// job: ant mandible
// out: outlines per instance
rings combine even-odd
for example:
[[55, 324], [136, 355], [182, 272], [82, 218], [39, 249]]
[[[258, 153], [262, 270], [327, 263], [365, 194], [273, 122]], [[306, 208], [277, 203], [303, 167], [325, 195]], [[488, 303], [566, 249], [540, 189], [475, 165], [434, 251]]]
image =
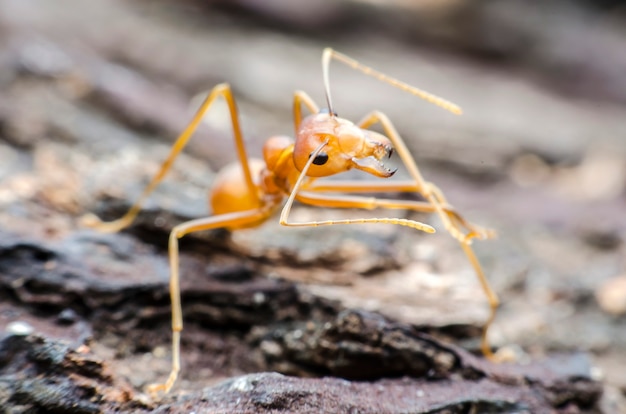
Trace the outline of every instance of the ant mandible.
[[[382, 223], [406, 226], [428, 233], [435, 233], [435, 228], [417, 221], [397, 218], [374, 218], [295, 222], [288, 219], [294, 201], [319, 207], [369, 209], [380, 208], [401, 209], [438, 214], [448, 232], [459, 241], [473, 268], [490, 305], [490, 314], [482, 330], [481, 349], [486, 358], [494, 358], [487, 339], [487, 332], [494, 319], [499, 300], [489, 284], [471, 246], [472, 238], [485, 239], [495, 236], [493, 232], [471, 224], [451, 207], [438, 186], [424, 180], [406, 145], [386, 115], [379, 111], [372, 111], [356, 124], [337, 115], [332, 106], [329, 82], [329, 65], [333, 59], [456, 114], [463, 113], [457, 105], [388, 76], [330, 48], [325, 48], [322, 57], [323, 79], [328, 109], [322, 111], [305, 92], [295, 91], [293, 105], [296, 142], [287, 136], [275, 136], [268, 139], [263, 148], [264, 160], [248, 159], [239, 123], [237, 107], [230, 86], [224, 82], [211, 90], [190, 122], [174, 143], [168, 156], [138, 199], [124, 216], [112, 222], [103, 222], [91, 214], [84, 217], [83, 224], [105, 232], [117, 232], [131, 224], [139, 212], [142, 204], [170, 169], [176, 157], [186, 145], [207, 111], [219, 97], [223, 97], [229, 108], [238, 159], [238, 163], [225, 167], [216, 177], [210, 196], [213, 215], [179, 224], [172, 230], [169, 238], [170, 290], [172, 310], [172, 368], [166, 383], [149, 385], [149, 392], [168, 392], [174, 384], [180, 370], [180, 338], [183, 325], [179, 281], [179, 239], [191, 233], [217, 228], [238, 229], [258, 226], [269, 218], [288, 197], [280, 215], [280, 225], [294, 227], [370, 223]], [[403, 181], [316, 181], [320, 177], [326, 177], [355, 169], [383, 178], [391, 177], [396, 171], [386, 168], [381, 160], [390, 156], [395, 149], [412, 179]], [[418, 192], [426, 201], [398, 200], [346, 194], [346, 193]], [[380, 123], [386, 135], [369, 130], [371, 126]], [[311, 114], [303, 118], [303, 105]]]

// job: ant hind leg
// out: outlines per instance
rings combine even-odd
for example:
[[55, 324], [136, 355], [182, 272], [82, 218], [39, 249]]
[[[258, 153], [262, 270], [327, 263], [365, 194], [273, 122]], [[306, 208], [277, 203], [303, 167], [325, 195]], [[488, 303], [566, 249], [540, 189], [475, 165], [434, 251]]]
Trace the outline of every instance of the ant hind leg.
[[94, 228], [100, 231], [112, 233], [117, 232], [129, 226], [133, 222], [140, 211], [143, 203], [168, 173], [177, 157], [187, 144], [200, 124], [205, 114], [219, 97], [223, 97], [228, 105], [238, 157], [244, 172], [244, 177], [251, 194], [256, 194], [254, 182], [252, 178], [238, 117], [238, 112], [233, 94], [229, 84], [224, 83], [215, 86], [208, 94], [187, 126], [175, 141], [166, 160], [162, 164], [159, 170], [152, 178], [139, 197], [126, 213], [119, 219], [109, 222], [103, 222], [93, 214], [86, 214], [81, 219], [81, 224], [86, 227]]

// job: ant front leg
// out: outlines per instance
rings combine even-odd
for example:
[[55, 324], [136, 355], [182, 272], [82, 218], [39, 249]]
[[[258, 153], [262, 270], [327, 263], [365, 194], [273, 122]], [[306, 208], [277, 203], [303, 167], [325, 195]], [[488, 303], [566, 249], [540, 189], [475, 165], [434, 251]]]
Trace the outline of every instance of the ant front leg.
[[357, 124], [362, 128], [367, 129], [379, 122], [392, 143], [413, 181], [417, 192], [424, 196], [435, 208], [441, 219], [447, 231], [456, 239], [461, 242], [469, 242], [470, 237], [461, 230], [445, 212], [443, 208], [447, 203], [441, 191], [432, 183], [425, 181], [406, 145], [387, 116], [383, 113], [379, 111], [372, 111]]
[[414, 181], [417, 191], [425, 197], [434, 207], [446, 229], [461, 245], [476, 274], [490, 306], [490, 314], [483, 328], [481, 339], [481, 350], [488, 359], [495, 359], [487, 338], [488, 330], [496, 316], [496, 311], [500, 304], [498, 297], [491, 287], [471, 246], [472, 233], [464, 233], [458, 225], [463, 222], [446, 213], [444, 206], [448, 204], [440, 189], [433, 184], [424, 180], [415, 161], [404, 142], [387, 116], [379, 111], [373, 111], [362, 119], [359, 125], [362, 129], [366, 129], [379, 122], [390, 139], [403, 163]]
[[140, 211], [143, 203], [168, 173], [177, 157], [187, 144], [197, 129], [205, 114], [219, 97], [223, 97], [228, 105], [238, 157], [242, 167], [246, 184], [252, 194], [256, 194], [254, 182], [252, 178], [238, 117], [236, 103], [229, 84], [224, 83], [215, 86], [208, 94], [187, 126], [175, 141], [166, 160], [162, 164], [159, 170], [152, 178], [137, 200], [121, 218], [110, 222], [103, 222], [93, 214], [87, 214], [81, 218], [81, 224], [87, 227], [95, 228], [100, 231], [114, 233], [126, 228], [133, 222]]
[[[307, 202], [300, 200], [304, 195], [304, 191], [309, 192], [322, 193], [326, 192], [335, 193], [403, 193], [420, 192], [420, 189], [413, 180], [394, 181], [350, 180], [318, 180], [307, 185], [303, 191], [298, 194], [297, 201]], [[429, 202], [403, 201], [399, 204], [397, 199], [389, 200], [370, 197], [361, 199], [366, 206], [356, 207], [369, 209], [378, 207], [407, 209], [418, 212], [429, 213], [438, 213], [436, 206]], [[482, 240], [495, 237], [495, 232], [472, 223], [467, 220], [453, 207], [443, 201], [441, 207], [451, 220], [455, 222], [457, 227], [464, 227], [467, 231], [465, 238], [477, 238]], [[311, 197], [317, 198], [319, 194], [311, 195]], [[330, 207], [341, 207], [333, 205], [326, 205]], [[345, 198], [350, 196], [341, 196]]]
[[[374, 197], [368, 197], [361, 195], [337, 194], [326, 194], [326, 192], [335, 192], [339, 191], [343, 193], [350, 192], [381, 192], [390, 191], [390, 189], [384, 186], [376, 187], [371, 181], [364, 182], [373, 184], [365, 191], [356, 189], [362, 189], [363, 182], [355, 181], [353, 187], [349, 186], [349, 182], [340, 182], [338, 187], [334, 186], [335, 182], [329, 182], [321, 186], [314, 185], [305, 187], [306, 189], [298, 192], [296, 196], [296, 200], [304, 204], [320, 207], [335, 208], [346, 208], [372, 210], [378, 208], [398, 209], [407, 210], [424, 213], [437, 213], [437, 208], [429, 202], [408, 200], [389, 199]], [[452, 207], [448, 205], [443, 205], [442, 208], [447, 215], [453, 220], [457, 221], [460, 225], [470, 230], [473, 234], [477, 234], [476, 226], [468, 222]], [[398, 187], [392, 183], [389, 183], [394, 190]], [[418, 191], [412, 185], [413, 191]], [[405, 191], [407, 187], [402, 187]]]

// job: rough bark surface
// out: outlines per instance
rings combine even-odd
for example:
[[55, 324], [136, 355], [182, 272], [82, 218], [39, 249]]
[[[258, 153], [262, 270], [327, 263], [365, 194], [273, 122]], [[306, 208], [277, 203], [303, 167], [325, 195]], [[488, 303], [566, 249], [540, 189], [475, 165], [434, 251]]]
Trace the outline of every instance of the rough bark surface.
[[[385, 413], [626, 413], [626, 217], [625, 26], [614, 2], [559, 1], [539, 5], [514, 0], [427, 2], [345, 0], [317, 2], [295, 0], [249, 1], [0, 0], [0, 413], [192, 412], [227, 413], [326, 412]], [[179, 223], [207, 215], [206, 193], [219, 169], [235, 159], [229, 122], [222, 106], [217, 104], [132, 226], [118, 234], [102, 234], [80, 227], [80, 217], [87, 211], [114, 220], [128, 209], [165, 157], [174, 138], [186, 126], [198, 96], [220, 82], [229, 82], [234, 90], [250, 155], [259, 156], [267, 136], [292, 133], [291, 105], [294, 90], [304, 89], [318, 102], [324, 101], [319, 60], [324, 46], [332, 46], [380, 70], [461, 104], [466, 112], [457, 118], [333, 62], [331, 77], [335, 104], [342, 117], [357, 120], [374, 108], [386, 112], [404, 139], [426, 179], [440, 186], [450, 201], [468, 220], [497, 229], [499, 239], [473, 244], [502, 305], [489, 335], [494, 348], [514, 351], [516, 363], [493, 364], [478, 353], [480, 327], [488, 316], [485, 298], [462, 252], [435, 217], [400, 211], [348, 211], [294, 206], [294, 213], [306, 220], [390, 216], [423, 220], [438, 229], [434, 236], [392, 226], [333, 226], [325, 228], [285, 229], [272, 220], [257, 229], [201, 233], [182, 238], [180, 268], [184, 319], [181, 377], [170, 394], [154, 400], [142, 390], [169, 375], [171, 328], [167, 243], [170, 230]], [[412, 193], [387, 195], [416, 200]], [[407, 177], [402, 167], [393, 179]]]
[[[8, 334], [0, 341], [1, 404], [14, 407], [13, 412], [51, 412], [86, 413], [118, 410], [129, 411], [184, 412], [195, 409], [205, 412], [368, 412], [487, 412], [572, 412], [592, 412], [601, 394], [601, 385], [590, 378], [590, 361], [583, 355], [556, 356], [526, 364], [494, 364], [403, 323], [395, 323], [376, 313], [345, 309], [332, 302], [300, 293], [293, 283], [256, 276], [245, 269], [229, 269], [230, 274], [201, 274], [183, 290], [185, 320], [215, 330], [226, 329], [241, 340], [230, 359], [220, 370], [279, 371], [299, 377], [270, 374], [250, 374], [233, 378], [212, 387], [167, 398], [159, 404], [149, 401], [116, 372], [116, 363], [95, 356], [88, 347], [94, 332], [115, 333], [124, 344], [118, 348], [150, 349], [156, 331], [165, 332], [170, 318], [166, 284], [157, 277], [162, 260], [135, 240], [121, 235], [78, 237], [50, 246], [3, 235], [0, 250], [0, 287], [11, 302], [3, 304], [5, 313], [18, 304], [29, 309], [28, 323], [37, 329], [36, 335]], [[200, 340], [201, 331], [193, 330], [184, 344]], [[193, 370], [192, 357], [184, 353], [185, 370]], [[192, 265], [183, 269], [193, 279]], [[221, 344], [202, 344], [208, 350]]]

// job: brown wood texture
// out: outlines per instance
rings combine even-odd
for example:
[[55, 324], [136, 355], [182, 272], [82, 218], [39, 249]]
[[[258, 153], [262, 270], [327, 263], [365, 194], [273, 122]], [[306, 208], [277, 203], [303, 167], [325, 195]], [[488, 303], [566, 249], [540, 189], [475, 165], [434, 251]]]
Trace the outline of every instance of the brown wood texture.
[[[623, 16], [610, 3], [555, 2], [537, 7], [514, 1], [456, 2], [275, 1], [197, 2], [97, 0], [0, 1], [0, 413], [193, 412], [228, 413], [287, 412], [432, 413], [626, 413], [626, 284], [625, 280], [626, 100]], [[199, 97], [220, 81], [232, 84], [250, 153], [258, 157], [264, 140], [273, 134], [292, 134], [291, 104], [294, 90], [301, 89], [323, 103], [320, 58], [324, 46], [333, 47], [387, 73], [460, 104], [466, 112], [458, 118], [336, 64], [330, 76], [337, 113], [355, 121], [374, 108], [386, 112], [397, 127], [427, 178], [440, 186], [451, 201], [469, 220], [497, 229], [499, 239], [475, 243], [476, 251], [503, 303], [490, 335], [494, 346], [518, 354], [516, 363], [491, 364], [477, 353], [479, 330], [488, 313], [485, 299], [460, 249], [434, 217], [399, 212], [400, 217], [424, 220], [438, 229], [434, 236], [391, 226], [334, 226], [329, 228], [285, 229], [272, 219], [260, 228], [230, 233], [221, 230], [185, 237], [181, 243], [181, 276], [184, 317], [181, 377], [170, 394], [155, 401], [143, 392], [147, 384], [164, 380], [170, 369], [170, 312], [168, 286], [167, 239], [173, 225], [208, 214], [205, 195], [217, 170], [235, 159], [225, 111], [217, 105], [165, 181], [145, 205], [136, 223], [120, 234], [104, 235], [80, 227], [78, 218], [88, 211], [113, 220], [132, 204], [191, 115]], [[296, 206], [294, 213], [305, 219], [385, 216], [399, 213], [327, 210]]]

